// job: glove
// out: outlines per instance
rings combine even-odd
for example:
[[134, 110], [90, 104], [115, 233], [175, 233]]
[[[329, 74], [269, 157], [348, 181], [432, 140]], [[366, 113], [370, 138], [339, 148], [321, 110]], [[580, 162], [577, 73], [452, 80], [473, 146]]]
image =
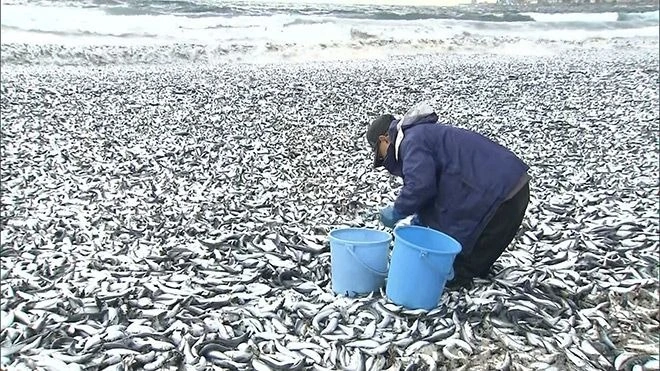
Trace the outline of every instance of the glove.
[[380, 218], [383, 225], [389, 228], [394, 228], [395, 224], [399, 221], [405, 217], [396, 211], [393, 206], [388, 206], [380, 211]]

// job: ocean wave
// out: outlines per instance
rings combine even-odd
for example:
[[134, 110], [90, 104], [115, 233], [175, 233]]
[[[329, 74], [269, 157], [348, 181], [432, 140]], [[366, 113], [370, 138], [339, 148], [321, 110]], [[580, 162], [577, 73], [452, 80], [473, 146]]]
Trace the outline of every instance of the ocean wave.
[[[375, 47], [391, 45], [439, 45], [452, 42], [463, 37], [488, 40], [515, 38], [525, 39], [533, 44], [540, 40], [556, 40], [560, 42], [576, 42], [598, 38], [606, 39], [623, 38], [658, 38], [658, 11], [646, 12], [550, 13], [522, 13], [515, 11], [498, 12], [463, 8], [428, 8], [369, 6], [264, 4], [241, 2], [206, 2], [147, 0], [76, 0], [50, 1], [2, 0], [24, 2], [18, 5], [3, 6], [1, 17], [3, 53], [5, 44], [62, 44], [70, 47], [97, 46], [163, 46], [155, 54], [166, 54], [167, 48], [186, 50], [194, 55], [221, 55], [225, 52], [234, 53], [231, 44], [236, 43], [254, 49], [282, 52], [297, 48], [315, 48], [336, 45], [349, 48]], [[112, 8], [163, 13], [158, 15], [109, 15], [105, 10]], [[193, 51], [173, 45], [203, 45], [201, 51]], [[207, 45], [231, 45], [213, 53]], [[102, 52], [99, 60], [113, 60], [113, 52], [106, 58]], [[71, 59], [78, 60], [76, 49], [72, 49]], [[10, 56], [6, 61], [20, 60], [22, 58]]]
[[210, 1], [206, 0], [20, 0], [3, 0], [3, 5], [28, 5], [40, 7], [54, 7], [94, 8], [104, 11], [110, 15], [182, 15], [192, 17], [215, 16], [254, 16], [278, 14], [287, 15], [312, 15], [343, 18], [360, 18], [382, 20], [466, 19], [500, 22], [531, 21], [538, 20], [535, 16], [528, 17], [525, 12], [538, 12], [536, 14], [557, 14], [557, 19], [565, 18], [566, 14], [581, 17], [585, 21], [599, 21], [616, 20], [617, 15], [622, 19], [633, 19], [640, 13], [644, 19], [657, 18], [657, 2], [628, 4], [624, 3], [614, 4], [583, 4], [523, 5], [509, 6], [502, 4], [465, 5], [454, 7], [439, 7], [392, 5], [371, 5], [292, 2], [271, 2], [264, 0]]
[[388, 25], [400, 21], [413, 21], [405, 24], [433, 24], [439, 22], [471, 22], [472, 27], [487, 29], [492, 25], [505, 29], [514, 24], [538, 24], [539, 29], [555, 28], [562, 29], [631, 28], [636, 25], [643, 26], [658, 24], [658, 11], [643, 12], [555, 13], [528, 13], [509, 10], [498, 12], [465, 8], [446, 8], [391, 6], [338, 6], [301, 4], [294, 5], [239, 2], [210, 2], [177, 0], [173, 1], [157, 0], [77, 0], [65, 0], [58, 2], [42, 0], [38, 3], [26, 1], [20, 5], [3, 6], [2, 25], [39, 31], [67, 32], [79, 25], [86, 31], [112, 35], [112, 32], [99, 31], [95, 28], [128, 28], [117, 33], [140, 33], [136, 29], [144, 28], [145, 33], [155, 33], [161, 30], [166, 33], [166, 37], [177, 37], [176, 28], [197, 30], [202, 29], [251, 28], [262, 26], [271, 28], [276, 27], [284, 29], [288, 27], [325, 24], [345, 24], [348, 30], [356, 21], [363, 20], [367, 23]]
[[658, 11], [636, 13], [632, 12], [604, 12], [587, 13], [583, 12], [573, 13], [535, 13], [531, 14], [510, 10], [497, 14], [492, 12], [461, 10], [437, 7], [387, 6], [371, 5], [373, 6], [347, 5], [336, 6], [304, 4], [279, 4], [254, 2], [214, 3], [194, 1], [168, 0], [133, 0], [128, 2], [117, 1], [105, 2], [104, 11], [111, 15], [158, 15], [175, 14], [189, 17], [222, 16], [230, 17], [241, 16], [260, 16], [276, 14], [283, 14], [307, 16], [318, 16], [355, 19], [380, 20], [418, 20], [449, 19], [491, 22], [593, 22], [638, 21], [647, 22], [658, 21]]
[[617, 21], [624, 22], [637, 22], [660, 23], [660, 9], [659, 11], [641, 12], [634, 12], [618, 13]]
[[[202, 28], [211, 30], [214, 29], [233, 29], [252, 28], [259, 27], [258, 25], [254, 24], [233, 25], [221, 23], [218, 24], [210, 25]], [[193, 30], [199, 28], [188, 27], [182, 26], [179, 28], [184, 29]]]
[[245, 8], [228, 5], [217, 5], [210, 3], [199, 3], [191, 1], [135, 0], [128, 2], [114, 2], [103, 7], [104, 11], [111, 15], [152, 15], [175, 14], [187, 14], [192, 15], [197, 14], [220, 15], [238, 15], [244, 12]]
[[287, 27], [299, 25], [310, 25], [321, 24], [332, 23], [332, 21], [327, 19], [307, 19], [297, 18], [290, 22], [288, 22], [283, 24], [283, 27]]
[[135, 8], [131, 7], [115, 6], [116, 7], [111, 7], [104, 9], [105, 13], [111, 16], [146, 16], [161, 15], [164, 13], [148, 9]]
[[[469, 12], [458, 12], [442, 10], [422, 11], [388, 11], [375, 9], [365, 10], [304, 8], [297, 8], [286, 10], [276, 7], [256, 7], [220, 6], [209, 5], [192, 7], [182, 6], [174, 6], [162, 7], [158, 6], [159, 2], [155, 4], [139, 2], [130, 6], [116, 6], [104, 8], [104, 12], [111, 16], [140, 15], [165, 15], [172, 14], [189, 17], [208, 17], [223, 16], [227, 17], [246, 16], [260, 16], [276, 14], [287, 14], [305, 16], [309, 15], [340, 18], [374, 20], [407, 20], [411, 21], [418, 20], [449, 19], [495, 22], [524, 22], [535, 21], [532, 17], [517, 13], [495, 14], [485, 14]], [[305, 19], [300, 22], [310, 22]]]
[[579, 23], [583, 24], [594, 23], [599, 23], [616, 22], [618, 15], [616, 12], [605, 12], [601, 13], [525, 13], [532, 18], [535, 22], [550, 23]]
[[411, 12], [407, 13], [387, 12], [374, 12], [370, 13], [348, 13], [341, 16], [345, 18], [352, 18], [378, 20], [431, 20], [436, 19], [440, 20], [445, 19], [463, 20], [470, 21], [497, 22], [526, 22], [535, 21], [532, 17], [525, 15], [516, 13], [498, 14], [460, 13], [448, 12]]
[[652, 11], [648, 12], [613, 12], [591, 13], [524, 13], [536, 22], [561, 24], [562, 27], [571, 24], [601, 24], [605, 25], [620, 22], [644, 24], [651, 23], [659, 23], [659, 11]]
[[158, 38], [162, 36], [158, 34], [148, 33], [120, 32], [112, 32], [108, 33], [88, 31], [87, 30], [71, 31], [45, 30], [40, 29], [24, 28], [12, 26], [7, 26], [3, 25], [2, 30], [9, 30], [27, 32], [41, 34], [53, 35], [69, 37], [83, 36], [84, 37], [107, 37], [130, 38]]

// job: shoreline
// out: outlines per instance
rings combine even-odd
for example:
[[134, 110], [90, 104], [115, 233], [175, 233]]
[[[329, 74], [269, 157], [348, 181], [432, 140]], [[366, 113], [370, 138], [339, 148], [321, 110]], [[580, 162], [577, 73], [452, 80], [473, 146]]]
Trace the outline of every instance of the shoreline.
[[365, 47], [347, 47], [306, 49], [302, 47], [288, 51], [253, 50], [252, 54], [232, 52], [200, 44], [179, 44], [155, 46], [144, 45], [128, 46], [107, 46], [109, 45], [67, 47], [57, 44], [36, 45], [15, 43], [2, 45], [3, 50], [1, 67], [9, 69], [34, 67], [38, 68], [84, 67], [95, 68], [105, 66], [147, 66], [192, 65], [202, 66], [291, 64], [296, 65], [311, 63], [350, 63], [364, 61], [382, 61], [418, 58], [423, 60], [438, 57], [457, 57], [472, 56], [478, 58], [486, 57], [505, 58], [552, 58], [582, 54], [631, 53], [657, 53], [660, 41], [658, 37], [637, 37], [633, 38], [613, 38], [609, 39], [595, 38], [591, 40], [568, 43], [557, 41], [542, 41], [535, 43], [528, 40], [514, 38], [494, 40], [475, 38], [473, 44], [460, 44], [471, 40], [452, 40], [427, 47], [404, 44], [399, 49], [395, 46]]

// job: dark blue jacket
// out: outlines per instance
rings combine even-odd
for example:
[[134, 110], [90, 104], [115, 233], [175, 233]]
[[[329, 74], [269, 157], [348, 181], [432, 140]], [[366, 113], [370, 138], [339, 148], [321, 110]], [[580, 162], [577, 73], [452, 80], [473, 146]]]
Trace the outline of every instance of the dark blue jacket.
[[398, 119], [392, 123], [389, 131], [390, 145], [384, 163], [385, 168], [394, 175], [402, 177], [404, 184], [394, 204], [394, 210], [405, 216], [417, 214], [422, 224], [452, 236], [463, 245], [462, 254], [469, 254], [481, 233], [496, 210], [518, 184], [527, 171], [529, 167], [506, 148], [475, 132], [438, 123], [438, 116], [434, 113], [413, 117], [402, 126], [403, 138], [400, 144], [398, 161], [394, 158]]

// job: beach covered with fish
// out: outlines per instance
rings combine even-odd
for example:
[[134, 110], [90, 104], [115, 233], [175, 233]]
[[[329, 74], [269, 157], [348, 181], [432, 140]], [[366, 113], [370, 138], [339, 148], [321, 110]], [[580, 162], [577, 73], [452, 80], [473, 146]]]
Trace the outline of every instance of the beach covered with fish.
[[[441, 14], [430, 10], [303, 7], [285, 10], [253, 5], [232, 16], [201, 2], [153, 2], [87, 2], [39, 3], [4, 1], [2, 10], [0, 282], [0, 355], [3, 370], [659, 370], [659, 160], [658, 8], [576, 14], [522, 12], [505, 16], [481, 11]], [[372, 167], [372, 153], [365, 139], [367, 124], [381, 112], [400, 116], [421, 100], [430, 102], [443, 123], [474, 130], [508, 147], [529, 165], [531, 200], [521, 229], [488, 278], [476, 280], [473, 288], [446, 289], [434, 310], [408, 310], [389, 301], [383, 290], [359, 297], [346, 297], [332, 292], [329, 232], [340, 227], [380, 228], [378, 209], [395, 199], [402, 181]], [[288, 25], [276, 47], [267, 31], [252, 37], [222, 31], [268, 20]], [[123, 17], [130, 26], [113, 33], [102, 27], [101, 17]], [[61, 20], [43, 31], [27, 21], [48, 13]], [[325, 47], [297, 40], [314, 31], [327, 36]], [[167, 25], [187, 25], [194, 40], [184, 40]], [[410, 28], [405, 37], [393, 37], [395, 27]], [[329, 24], [337, 37], [325, 33]]]

